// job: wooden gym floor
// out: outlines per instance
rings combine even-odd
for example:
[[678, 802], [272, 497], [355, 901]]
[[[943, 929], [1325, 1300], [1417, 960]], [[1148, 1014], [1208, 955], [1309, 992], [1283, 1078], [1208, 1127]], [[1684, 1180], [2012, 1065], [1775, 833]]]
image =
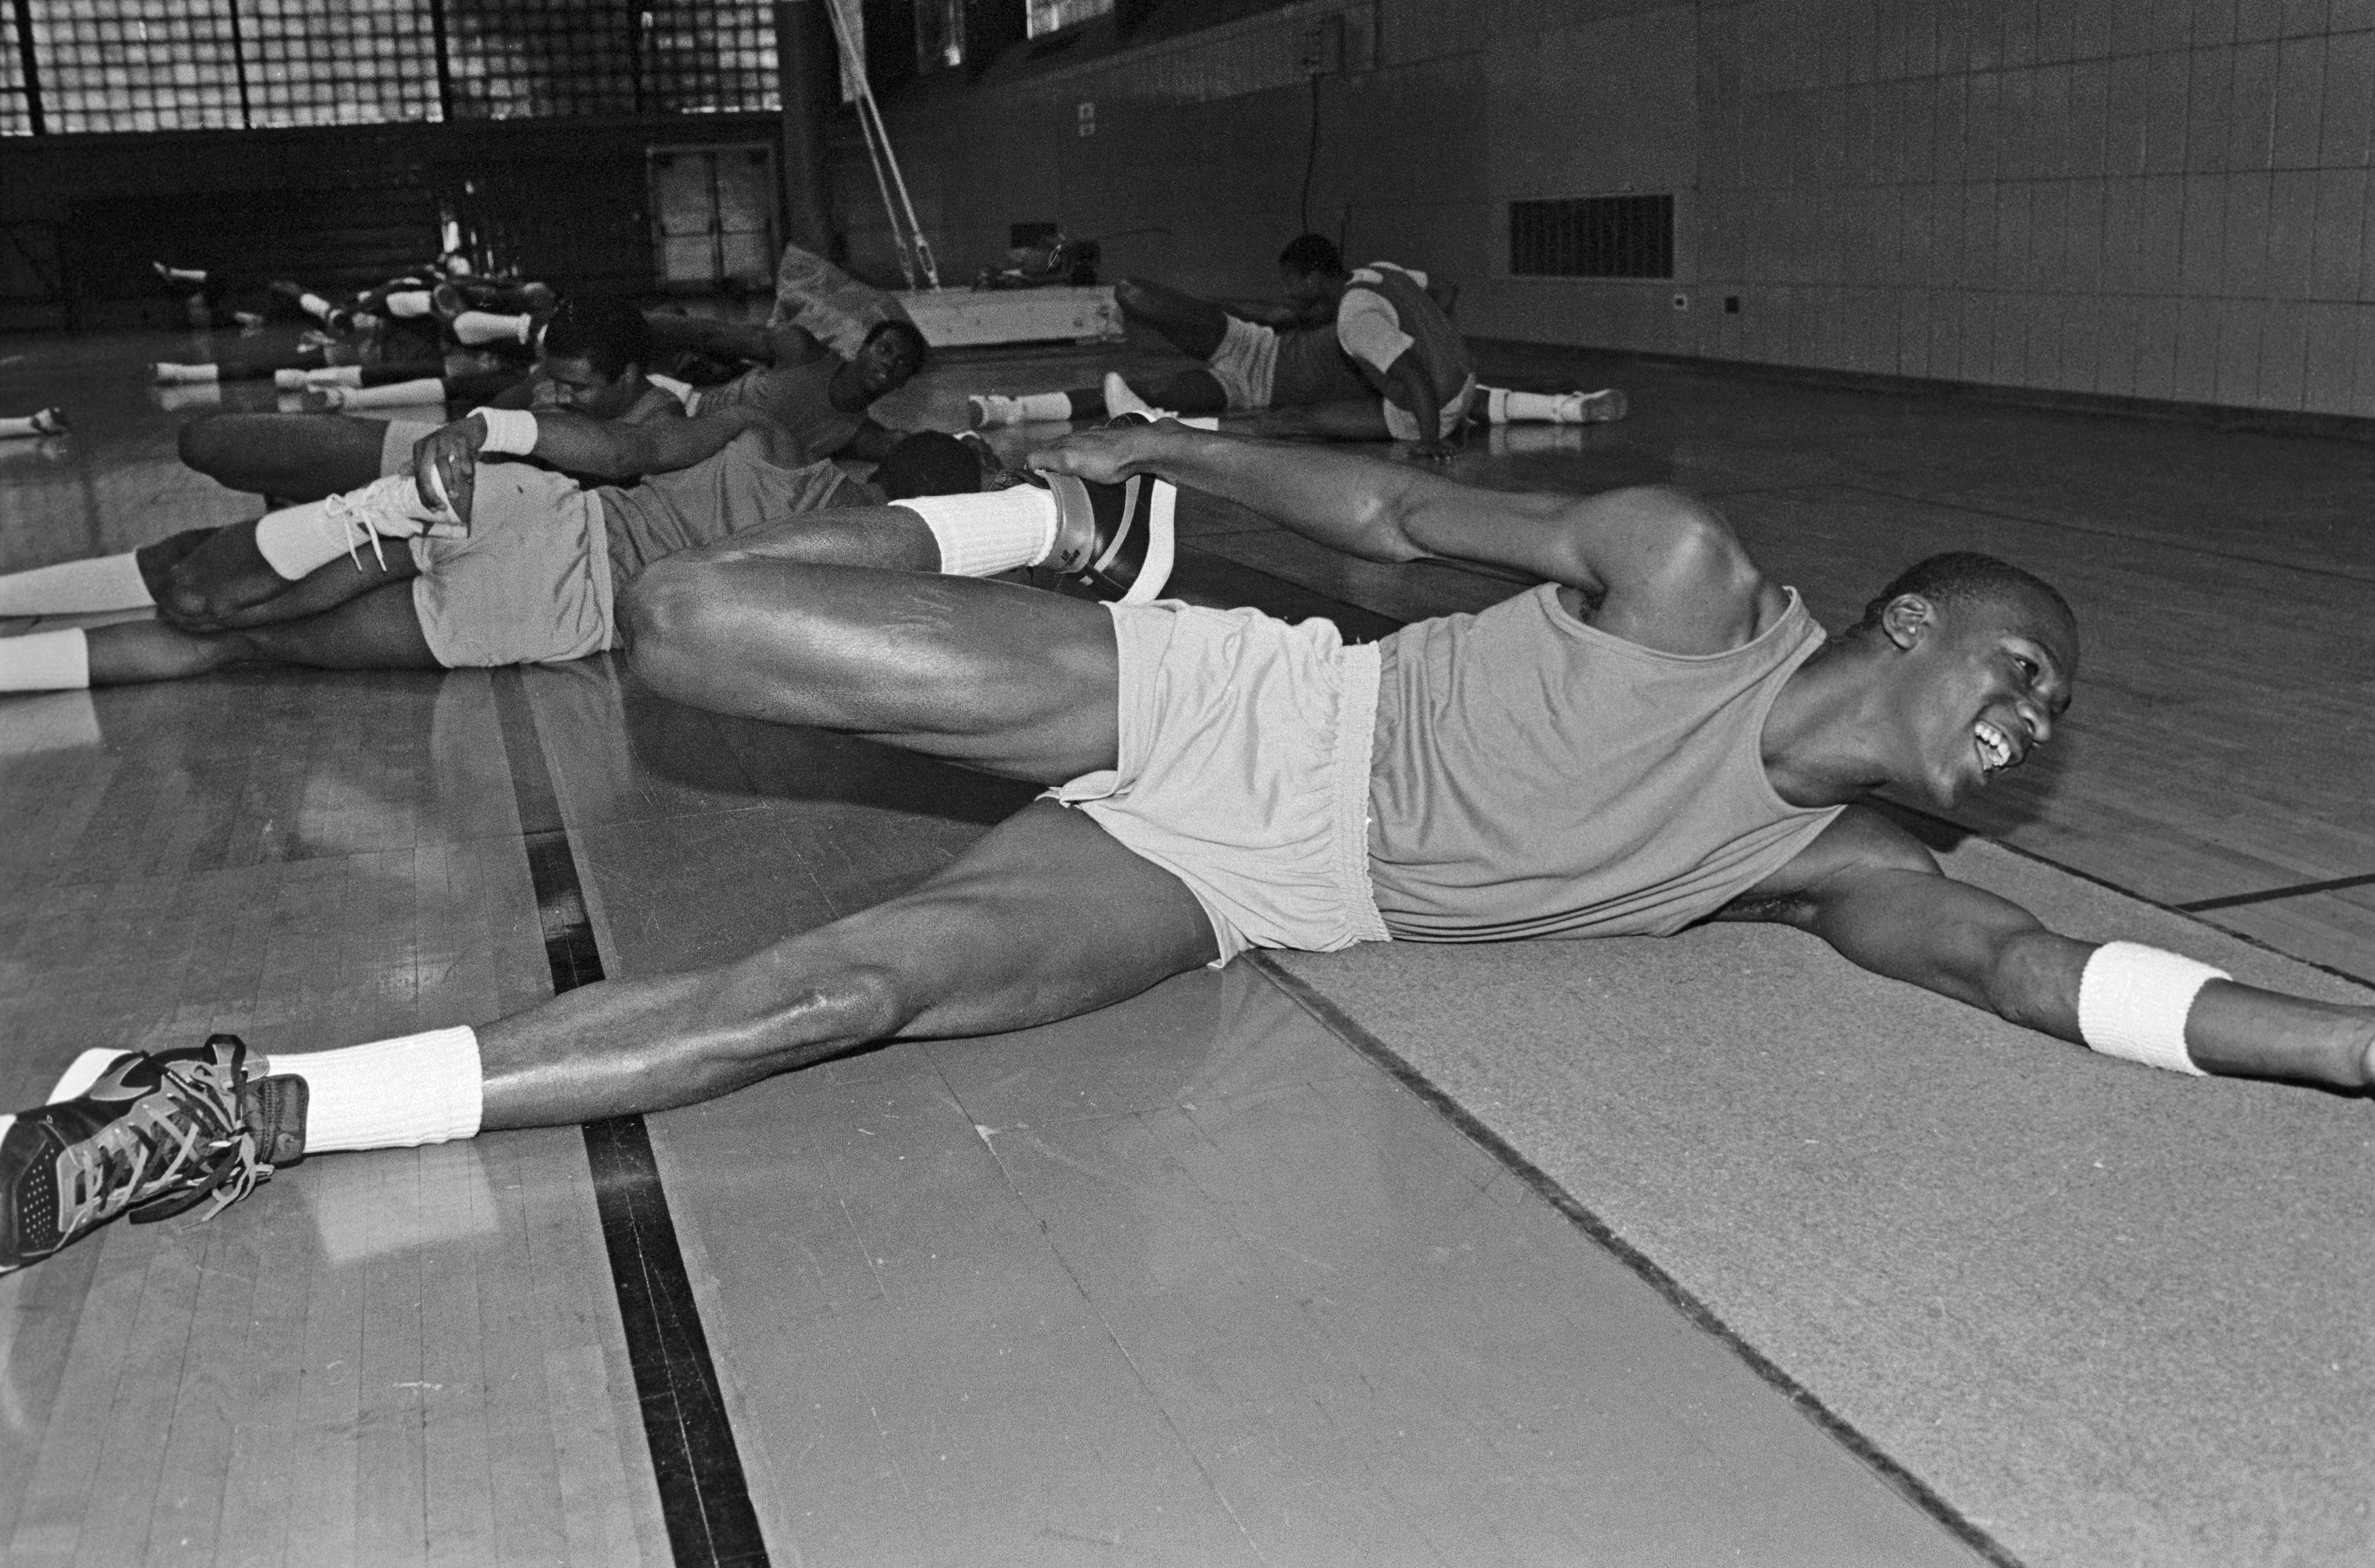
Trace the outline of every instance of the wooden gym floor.
[[[1397, 984], [1245, 963], [1181, 979], [1104, 1014], [1006, 1038], [892, 1047], [679, 1114], [307, 1163], [208, 1225], [120, 1226], [0, 1285], [0, 1561], [42, 1562], [1883, 1563], [2105, 1561], [2086, 1480], [2014, 1509], [1794, 1368], [1789, 1326], [1710, 1308], [1685, 1268], [1526, 1141], [1530, 1119], [1576, 1120], [1610, 1087], [1507, 1108], [1437, 1082], [1363, 1005]], [[264, 1049], [310, 1049], [499, 1015], [585, 979], [706, 963], [884, 896], [941, 865], [1024, 794], [847, 740], [715, 720], [660, 702], [601, 657], [567, 667], [423, 676], [267, 672], [0, 703], [0, 1104], [30, 1103], [85, 1046], [176, 1043], [230, 1028]], [[2079, 702], [2050, 749], [1962, 821], [2051, 896], [2118, 890], [2322, 971], [2339, 995], [2375, 976], [2375, 642], [2367, 445], [1863, 393], [1504, 348], [1495, 368], [1524, 385], [1627, 385], [1635, 413], [1621, 426], [1477, 433], [1455, 472], [1492, 487], [1581, 490], [1656, 480], [1702, 490], [1833, 625], [1902, 563], [1958, 544], [1997, 550], [2057, 580], [2078, 606], [2089, 643]], [[0, 571], [111, 550], [256, 510], [174, 463], [175, 409], [143, 384], [148, 359], [208, 357], [183, 336], [0, 340], [0, 413], [66, 403], [76, 435], [0, 447]], [[1515, 591], [1473, 572], [1353, 563], [1230, 509], [1186, 506], [1185, 595], [1335, 618], [1357, 637]], [[2367, 1561], [2364, 1519], [2269, 1544], [2267, 1519], [2322, 1513], [2252, 1480], [2204, 1522], [2121, 1536], [2152, 1562]], [[951, 357], [884, 411], [892, 422], [956, 427], [966, 392], [1079, 385], [1115, 359], [1068, 349]], [[1684, 977], [1660, 973], [1634, 1028], [1645, 1055], [1697, 1028]], [[2298, 1242], [2312, 1259], [2365, 1241], [2364, 1204]], [[1882, 1036], [1919, 1008], [1890, 995], [1854, 1025]], [[2334, 1102], [2314, 1136], [2357, 1141], [2358, 1105]], [[2270, 1352], [2324, 1364], [2308, 1330]], [[1654, 1117], [1655, 1080], [1625, 1090]]]

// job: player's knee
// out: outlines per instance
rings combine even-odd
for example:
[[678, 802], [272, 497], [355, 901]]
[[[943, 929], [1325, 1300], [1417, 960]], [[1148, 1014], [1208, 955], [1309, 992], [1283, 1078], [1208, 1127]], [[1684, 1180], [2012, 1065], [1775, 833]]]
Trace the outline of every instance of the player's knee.
[[209, 415], [189, 420], [181, 427], [177, 439], [178, 454], [183, 464], [195, 470], [213, 475], [222, 469], [231, 448], [234, 434], [225, 422], [230, 416]]
[[193, 570], [185, 559], [164, 567], [149, 584], [161, 618], [171, 624], [185, 626], [207, 624], [217, 619], [231, 607], [219, 602], [206, 580]]
[[699, 665], [718, 633], [720, 618], [716, 563], [703, 559], [696, 551], [650, 563], [626, 584], [617, 595], [617, 631], [636, 673], [663, 691], [668, 690], [668, 670], [681, 664]]

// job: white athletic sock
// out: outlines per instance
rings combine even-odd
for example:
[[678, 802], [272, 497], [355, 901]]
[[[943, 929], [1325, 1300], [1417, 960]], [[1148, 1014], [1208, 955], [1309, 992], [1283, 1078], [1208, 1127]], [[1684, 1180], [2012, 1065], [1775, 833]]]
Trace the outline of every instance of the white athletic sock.
[[385, 296], [385, 309], [390, 315], [400, 318], [417, 318], [431, 313], [432, 307], [432, 293], [428, 289], [393, 291]]
[[921, 516], [939, 544], [943, 574], [982, 577], [1043, 561], [1054, 546], [1058, 522], [1058, 506], [1051, 492], [1028, 485], [1016, 485], [1010, 489], [981, 493], [909, 498], [894, 503]]
[[463, 344], [475, 347], [508, 339], [524, 344], [527, 342], [532, 321], [529, 315], [505, 315], [476, 311], [466, 311], [455, 317], [450, 324], [455, 336]]
[[86, 632], [77, 628], [0, 639], [0, 693], [85, 690], [90, 682]]
[[301, 391], [309, 387], [334, 386], [359, 388], [363, 384], [361, 366], [338, 366], [277, 370], [274, 373], [276, 389], [285, 391]]
[[425, 404], [443, 404], [446, 395], [443, 380], [432, 376], [368, 387], [316, 386], [312, 391], [336, 395], [328, 400], [331, 407], [349, 409], [378, 407], [410, 407]]
[[1494, 388], [1488, 391], [1488, 419], [1491, 423], [1527, 422], [1563, 422], [1559, 417], [1560, 405], [1573, 395], [1535, 393], [1517, 390]]
[[483, 1088], [478, 1042], [471, 1027], [457, 1027], [324, 1052], [269, 1055], [265, 1061], [266, 1074], [301, 1076], [308, 1085], [305, 1144], [307, 1153], [423, 1145], [475, 1137], [480, 1127]]
[[65, 427], [57, 410], [53, 408], [45, 408], [29, 416], [0, 419], [0, 438], [19, 438], [42, 436], [62, 433]]
[[1061, 390], [1024, 395], [1012, 399], [1022, 422], [1069, 421], [1075, 416], [1069, 394]]
[[152, 366], [153, 378], [157, 384], [167, 385], [214, 383], [219, 381], [219, 369], [216, 363], [182, 363], [160, 361]]
[[71, 561], [0, 575], [0, 616], [21, 616], [96, 613], [148, 607], [156, 603], [139, 572], [135, 553], [125, 553]]
[[300, 296], [298, 302], [303, 312], [317, 320], [325, 322], [334, 308], [328, 301], [313, 293], [306, 292]]

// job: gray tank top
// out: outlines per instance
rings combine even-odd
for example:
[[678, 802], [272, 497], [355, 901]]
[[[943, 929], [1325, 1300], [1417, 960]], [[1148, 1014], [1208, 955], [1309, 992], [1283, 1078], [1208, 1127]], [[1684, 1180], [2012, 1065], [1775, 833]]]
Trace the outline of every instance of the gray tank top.
[[1576, 620], [1549, 584], [1479, 613], [1416, 622], [1384, 642], [1371, 773], [1369, 847], [1376, 903], [1396, 938], [1444, 941], [1672, 933], [1711, 914], [1795, 856], [1845, 808], [1792, 807], [1774, 791], [1761, 760], [1763, 724], [1782, 684], [1826, 640], [1792, 589], [1785, 613], [1753, 642], [1717, 655], [1679, 655], [1644, 648]]
[[831, 355], [796, 366], [754, 369], [721, 385], [701, 389], [690, 410], [696, 415], [730, 406], [750, 407], [768, 415], [794, 436], [809, 462], [828, 458], [848, 444], [857, 432], [866, 415], [840, 410], [830, 402], [829, 388], [833, 374], [846, 363], [838, 355]]
[[632, 486], [605, 486], [595, 491], [602, 507], [614, 582], [622, 584], [650, 562], [686, 548], [717, 542], [746, 529], [837, 504], [864, 504], [868, 495], [830, 461], [786, 468], [766, 460], [758, 434], [746, 430], [717, 454], [686, 469], [648, 476]]

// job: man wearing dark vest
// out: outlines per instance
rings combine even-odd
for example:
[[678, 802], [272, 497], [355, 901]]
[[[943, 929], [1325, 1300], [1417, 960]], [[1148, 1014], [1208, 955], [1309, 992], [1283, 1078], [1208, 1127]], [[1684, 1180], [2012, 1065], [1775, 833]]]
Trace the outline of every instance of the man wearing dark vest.
[[1144, 279], [1126, 279], [1115, 291], [1126, 317], [1152, 328], [1205, 366], [1133, 383], [1114, 372], [1097, 388], [1016, 396], [977, 395], [970, 399], [975, 425], [993, 426], [1145, 412], [1223, 416], [1223, 428], [1250, 434], [1341, 440], [1414, 442], [1429, 457], [1445, 457], [1478, 389], [1465, 345], [1423, 273], [1381, 261], [1348, 273], [1332, 241], [1307, 233], [1289, 243], [1277, 261], [1287, 304], [1267, 309], [1219, 304]]
[[1861, 801], [1885, 785], [1944, 807], [1984, 786], [2049, 741], [2070, 700], [2079, 650], [2072, 611], [2050, 585], [1984, 555], [1932, 557], [1885, 586], [1856, 625], [1828, 636], [1704, 503], [1662, 488], [1576, 496], [1489, 492], [1364, 456], [1211, 435], [1168, 422], [1078, 433], [1034, 457], [1058, 492], [1162, 511], [1173, 483], [1248, 507], [1312, 539], [1368, 560], [1461, 558], [1542, 582], [1487, 611], [1415, 623], [1377, 644], [1346, 647], [1330, 625], [1163, 602], [1105, 606], [980, 581], [1043, 553], [1066, 525], [1036, 489], [891, 509], [854, 529], [826, 513], [657, 561], [621, 599], [636, 671], [662, 693], [716, 712], [856, 733], [1049, 790], [913, 891], [703, 972], [592, 984], [501, 1020], [358, 1045], [255, 1057], [232, 1035], [156, 1054], [88, 1053], [49, 1103], [0, 1122], [0, 1267], [32, 1262], [126, 1208], [232, 1200], [299, 1156], [660, 1110], [709, 1098], [888, 1039], [1008, 1032], [1092, 1010], [1255, 945], [1326, 950], [1370, 940], [1472, 941], [1677, 932], [1707, 918], [1779, 922], [1815, 934], [1859, 965], [2108, 1055], [2162, 1068], [2368, 1089], [2375, 1012], [2257, 990], [2174, 952], [2059, 936], [2015, 902], [1945, 877], [1921, 843]]

